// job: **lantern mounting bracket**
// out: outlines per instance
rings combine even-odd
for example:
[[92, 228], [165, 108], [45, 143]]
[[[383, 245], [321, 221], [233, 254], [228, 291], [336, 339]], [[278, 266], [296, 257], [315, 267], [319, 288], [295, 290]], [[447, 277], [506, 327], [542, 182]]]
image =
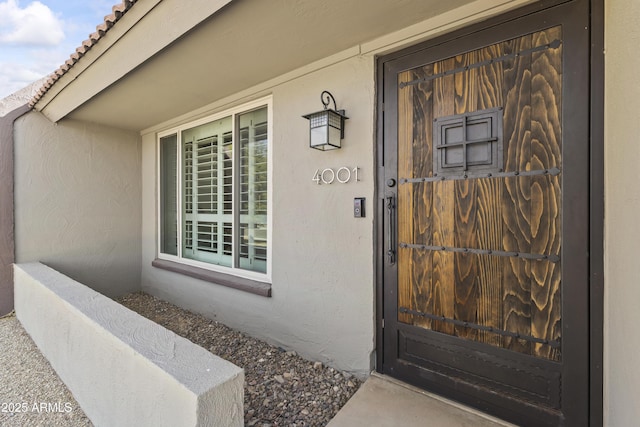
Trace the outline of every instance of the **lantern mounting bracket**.
[[[329, 106], [330, 102], [333, 102], [333, 106], [334, 106], [333, 110], [345, 119], [347, 118], [345, 115], [345, 109], [338, 110], [337, 105], [335, 99], [329, 91], [325, 90], [321, 94], [321, 101], [324, 106], [324, 110], [330, 109]], [[344, 138], [344, 126], [342, 126], [341, 131], [341, 138]]]
[[332, 94], [328, 91], [324, 90], [321, 94], [321, 101], [324, 106], [325, 111], [327, 109], [331, 101], [332, 101], [334, 106], [333, 110], [338, 111], [337, 106], [335, 99]]

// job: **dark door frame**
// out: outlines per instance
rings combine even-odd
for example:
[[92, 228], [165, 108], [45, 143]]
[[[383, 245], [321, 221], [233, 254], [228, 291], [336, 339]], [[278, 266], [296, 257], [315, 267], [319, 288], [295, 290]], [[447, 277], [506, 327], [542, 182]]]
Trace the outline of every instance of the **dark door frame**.
[[[603, 343], [604, 249], [603, 245], [604, 211], [604, 49], [604, 0], [575, 0], [588, 2], [590, 10], [589, 53], [590, 64], [589, 73], [589, 170], [589, 264], [589, 321], [590, 329], [588, 333], [589, 357], [589, 425], [600, 427], [603, 423]], [[384, 269], [386, 254], [384, 243], [384, 231], [385, 205], [384, 194], [386, 186], [384, 172], [384, 67], [385, 62], [454, 40], [497, 25], [561, 4], [570, 2], [570, 0], [544, 0], [531, 5], [511, 11], [494, 18], [378, 58], [377, 63], [377, 158], [376, 163], [378, 170], [376, 185], [377, 189], [376, 228], [376, 371], [382, 372], [384, 357]]]

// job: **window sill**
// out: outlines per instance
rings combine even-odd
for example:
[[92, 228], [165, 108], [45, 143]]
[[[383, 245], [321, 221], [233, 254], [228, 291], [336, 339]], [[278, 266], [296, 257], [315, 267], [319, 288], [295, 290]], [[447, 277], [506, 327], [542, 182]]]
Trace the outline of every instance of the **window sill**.
[[156, 259], [152, 262], [152, 266], [158, 268], [185, 275], [219, 285], [228, 287], [266, 297], [271, 297], [271, 284], [267, 283], [239, 277], [233, 275], [212, 271], [205, 269], [160, 259]]

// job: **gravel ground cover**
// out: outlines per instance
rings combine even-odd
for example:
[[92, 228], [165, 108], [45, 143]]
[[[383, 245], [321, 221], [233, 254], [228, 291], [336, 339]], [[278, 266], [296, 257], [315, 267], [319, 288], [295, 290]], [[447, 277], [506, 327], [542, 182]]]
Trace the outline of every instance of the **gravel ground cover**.
[[324, 366], [319, 362], [308, 361], [300, 357], [294, 352], [288, 352], [233, 330], [220, 323], [182, 309], [144, 293], [134, 293], [118, 299], [121, 304], [184, 337], [219, 356], [245, 369], [245, 425], [265, 427], [286, 426], [290, 427], [311, 426], [325, 426], [360, 386], [361, 382], [349, 374]]
[[0, 317], [0, 427], [61, 426], [93, 426], [71, 394], [21, 325], [15, 316]]
[[[290, 427], [313, 426], [325, 426], [361, 385], [360, 381], [348, 374], [299, 357], [295, 352], [288, 352], [233, 330], [220, 323], [187, 311], [143, 293], [136, 293], [120, 298], [118, 302], [138, 313], [186, 338], [217, 355], [245, 369], [245, 425], [265, 427], [285, 426]], [[93, 425], [14, 315], [0, 318], [0, 427], [58, 426], [80, 427]]]

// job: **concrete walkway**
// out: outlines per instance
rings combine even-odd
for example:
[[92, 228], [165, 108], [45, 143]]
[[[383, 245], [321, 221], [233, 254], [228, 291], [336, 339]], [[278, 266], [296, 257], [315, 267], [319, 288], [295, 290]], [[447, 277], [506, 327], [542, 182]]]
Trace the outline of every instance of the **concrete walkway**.
[[472, 409], [421, 390], [386, 376], [373, 373], [356, 393], [326, 427], [351, 427], [356, 426], [379, 427], [414, 427], [503, 427], [512, 425]]

